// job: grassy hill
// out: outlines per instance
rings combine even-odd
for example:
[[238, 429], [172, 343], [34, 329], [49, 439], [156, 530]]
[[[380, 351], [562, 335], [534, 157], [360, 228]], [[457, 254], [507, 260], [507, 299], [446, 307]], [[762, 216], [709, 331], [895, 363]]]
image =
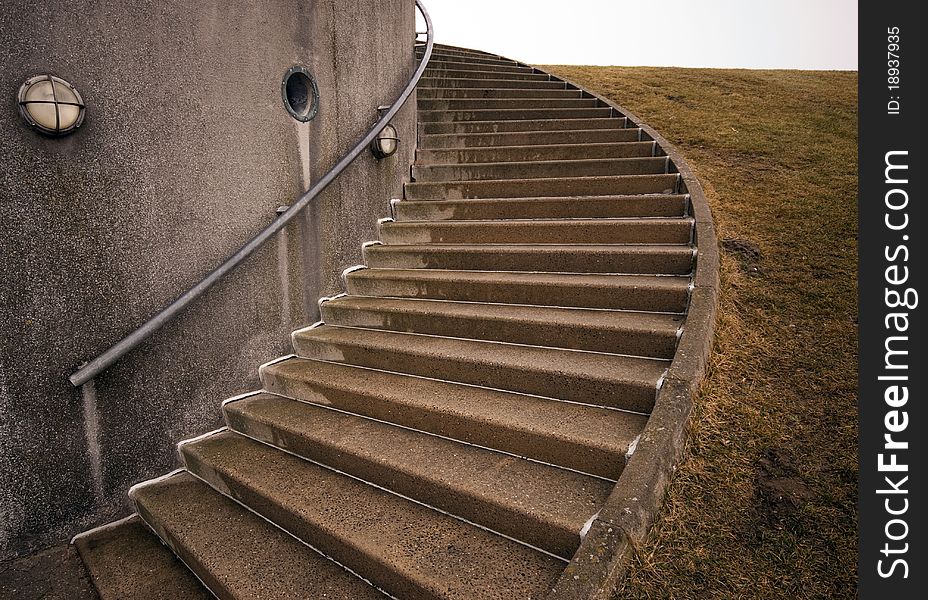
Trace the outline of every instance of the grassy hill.
[[821, 72], [553, 66], [545, 67], [627, 107], [679, 147], [705, 186], [724, 249], [720, 311], [710, 373], [697, 402], [687, 454], [668, 493], [662, 514], [646, 546], [640, 549], [622, 597], [690, 599], [775, 598], [851, 598], [855, 596], [857, 524], [857, 73]]

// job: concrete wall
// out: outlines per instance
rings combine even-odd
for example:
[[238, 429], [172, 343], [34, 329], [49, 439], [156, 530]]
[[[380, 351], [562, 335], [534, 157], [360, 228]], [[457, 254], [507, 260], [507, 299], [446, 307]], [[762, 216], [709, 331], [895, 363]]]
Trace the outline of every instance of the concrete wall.
[[[366, 152], [305, 216], [149, 341], [81, 391], [66, 381], [74, 367], [99, 353], [199, 279], [276, 216], [275, 208], [289, 202], [332, 164], [376, 120], [376, 105], [391, 102], [413, 71], [414, 6], [411, 0], [323, 0], [201, 1], [77, 0], [8, 5], [0, 13], [0, 394], [0, 558], [30, 552], [127, 512], [126, 487], [175, 467], [174, 443], [220, 425], [219, 401], [257, 386], [256, 366], [289, 350], [288, 332], [317, 319], [316, 297], [338, 291], [340, 270], [361, 261], [360, 243], [375, 237], [375, 220], [388, 214], [388, 199], [400, 191], [414, 152], [414, 102], [396, 122], [404, 142], [398, 155], [378, 163]], [[48, 71], [76, 85], [88, 106], [84, 126], [71, 137], [51, 141], [28, 129], [18, 116], [14, 93], [26, 77]], [[323, 98], [318, 117], [309, 124], [297, 124], [281, 106], [280, 78], [294, 63], [306, 66], [317, 75]]]

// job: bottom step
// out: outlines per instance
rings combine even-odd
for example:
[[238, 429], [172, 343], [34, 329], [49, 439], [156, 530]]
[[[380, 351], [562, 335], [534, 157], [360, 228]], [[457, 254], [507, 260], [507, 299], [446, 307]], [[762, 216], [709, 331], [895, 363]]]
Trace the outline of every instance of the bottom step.
[[97, 592], [102, 600], [148, 600], [159, 598], [182, 600], [207, 600], [215, 598], [137, 516], [133, 515], [129, 518], [77, 536], [73, 542], [90, 574]]
[[169, 477], [140, 485], [130, 492], [142, 517], [219, 598], [248, 600], [258, 598], [292, 599], [324, 598], [336, 600], [383, 599], [383, 595], [377, 590], [265, 520], [220, 494], [185, 471]]

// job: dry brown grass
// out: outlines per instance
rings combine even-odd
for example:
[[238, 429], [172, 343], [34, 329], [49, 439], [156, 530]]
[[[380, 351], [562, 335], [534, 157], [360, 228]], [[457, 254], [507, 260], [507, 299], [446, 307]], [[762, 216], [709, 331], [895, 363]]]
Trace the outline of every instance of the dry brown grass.
[[721, 240], [731, 240], [723, 254], [720, 312], [709, 375], [696, 404], [687, 454], [668, 492], [662, 514], [633, 565], [622, 597], [687, 599], [742, 598], [853, 598], [856, 586], [857, 486], [857, 256], [857, 147], [857, 73], [594, 67], [546, 67], [626, 106], [678, 145], [705, 186]]

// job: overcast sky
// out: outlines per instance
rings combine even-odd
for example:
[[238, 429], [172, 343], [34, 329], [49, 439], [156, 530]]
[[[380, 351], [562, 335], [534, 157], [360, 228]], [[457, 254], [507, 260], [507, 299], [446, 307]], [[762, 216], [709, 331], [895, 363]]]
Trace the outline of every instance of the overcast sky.
[[433, 19], [438, 42], [486, 50], [531, 64], [554, 64], [821, 69], [857, 70], [857, 0], [422, 0]]

